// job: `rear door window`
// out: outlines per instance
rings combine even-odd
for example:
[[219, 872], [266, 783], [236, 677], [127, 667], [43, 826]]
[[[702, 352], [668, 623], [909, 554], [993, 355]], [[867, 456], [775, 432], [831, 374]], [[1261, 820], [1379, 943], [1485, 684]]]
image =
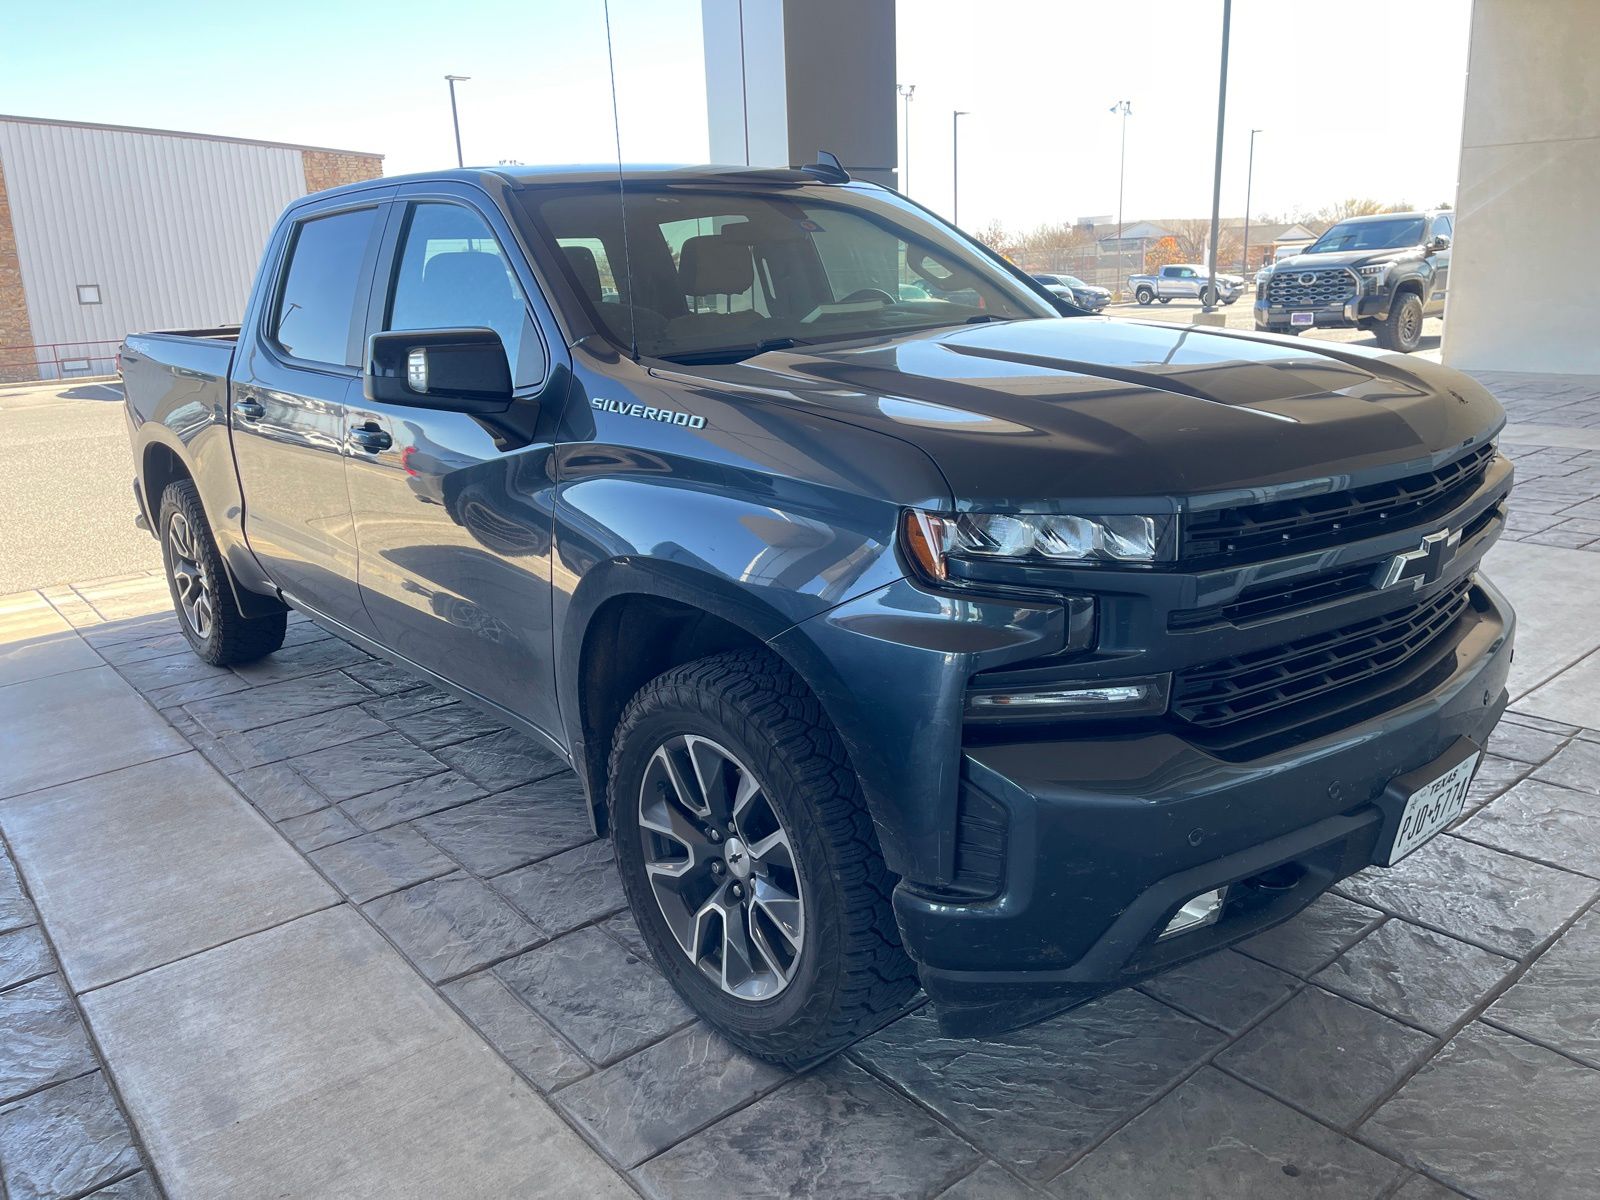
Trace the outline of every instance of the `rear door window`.
[[377, 227], [378, 207], [368, 207], [300, 221], [294, 231], [280, 293], [269, 326], [273, 342], [293, 357], [315, 363], [358, 367], [361, 355], [351, 341], [359, 298], [365, 295], [367, 253]]

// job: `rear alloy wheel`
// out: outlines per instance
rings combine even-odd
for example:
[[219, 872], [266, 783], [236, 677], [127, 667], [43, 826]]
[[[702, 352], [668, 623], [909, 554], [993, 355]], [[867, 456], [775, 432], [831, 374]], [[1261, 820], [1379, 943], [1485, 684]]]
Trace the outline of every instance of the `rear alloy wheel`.
[[1154, 292], [1149, 287], [1141, 287], [1136, 290], [1135, 297], [1139, 304], [1148, 306], [1155, 297]]
[[248, 619], [239, 610], [195, 485], [185, 478], [169, 484], [160, 498], [159, 525], [164, 564], [179, 626], [195, 653], [211, 665], [224, 666], [253, 662], [280, 648], [286, 633], [287, 615], [282, 611]]
[[215, 625], [216, 597], [215, 585], [207, 576], [194, 545], [194, 534], [185, 515], [179, 510], [172, 514], [167, 526], [167, 558], [176, 608], [194, 638], [205, 641], [210, 638]]
[[1392, 305], [1388, 317], [1376, 324], [1375, 333], [1377, 342], [1386, 349], [1408, 353], [1417, 349], [1421, 340], [1423, 324], [1423, 308], [1420, 298], [1410, 291], [1399, 295]]
[[895, 879], [885, 866], [860, 786], [839, 738], [804, 682], [767, 650], [750, 649], [713, 655], [673, 668], [645, 685], [628, 705], [613, 736], [608, 789], [617, 862], [633, 915], [661, 972], [694, 1010], [749, 1053], [792, 1068], [804, 1066], [870, 1032], [899, 1011], [916, 992], [915, 970], [901, 945], [890, 902]]

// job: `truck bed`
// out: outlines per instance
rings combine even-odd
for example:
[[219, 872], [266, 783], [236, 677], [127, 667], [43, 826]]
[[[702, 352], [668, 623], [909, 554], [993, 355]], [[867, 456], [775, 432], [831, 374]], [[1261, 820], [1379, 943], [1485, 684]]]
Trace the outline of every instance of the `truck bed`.
[[220, 419], [227, 409], [229, 370], [240, 332], [236, 325], [210, 329], [133, 334], [125, 338], [119, 359], [127, 407], [136, 424], [179, 405], [202, 406], [193, 410], [197, 417], [201, 411]]

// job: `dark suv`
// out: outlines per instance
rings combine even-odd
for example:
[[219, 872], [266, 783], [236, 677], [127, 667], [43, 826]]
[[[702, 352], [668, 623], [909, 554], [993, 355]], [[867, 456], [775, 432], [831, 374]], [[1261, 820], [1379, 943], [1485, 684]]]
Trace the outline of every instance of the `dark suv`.
[[1409, 212], [1355, 217], [1337, 223], [1302, 253], [1273, 264], [1256, 287], [1255, 324], [1258, 330], [1294, 335], [1310, 328], [1358, 328], [1373, 331], [1380, 346], [1409, 353], [1420, 345], [1424, 317], [1442, 315], [1445, 303], [1454, 215], [1450, 212]]
[[1502, 528], [1512, 468], [1493, 446], [1504, 412], [1479, 384], [1428, 361], [1213, 329], [1084, 317], [995, 254], [904, 198], [829, 168], [699, 168], [626, 171], [510, 169], [376, 180], [296, 200], [277, 225], [240, 327], [129, 337], [121, 358], [143, 518], [160, 538], [181, 628], [207, 662], [237, 664], [278, 648], [288, 605], [519, 728], [575, 768], [597, 829], [607, 830], [642, 939], [687, 1002], [741, 1045], [781, 1062], [803, 1063], [877, 1026], [924, 987], [948, 1031], [974, 1034], [1018, 1025], [1268, 928], [1356, 869], [1397, 861], [1458, 816], [1481, 749], [1504, 704], [1514, 617], [1477, 567]]

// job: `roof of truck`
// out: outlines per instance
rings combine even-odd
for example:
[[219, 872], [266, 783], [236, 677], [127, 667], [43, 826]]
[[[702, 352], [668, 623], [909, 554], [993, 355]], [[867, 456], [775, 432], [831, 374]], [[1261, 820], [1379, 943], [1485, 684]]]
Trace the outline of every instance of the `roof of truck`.
[[[516, 189], [549, 185], [616, 183], [620, 172], [616, 164], [589, 164], [534, 166], [516, 164], [481, 168], [456, 168], [394, 176], [384, 176], [313, 194], [317, 197], [410, 183], [458, 180], [477, 184], [491, 178]], [[673, 182], [710, 181], [791, 186], [833, 183], [823, 172], [793, 168], [753, 167], [742, 165], [623, 164], [620, 176], [627, 182]]]

